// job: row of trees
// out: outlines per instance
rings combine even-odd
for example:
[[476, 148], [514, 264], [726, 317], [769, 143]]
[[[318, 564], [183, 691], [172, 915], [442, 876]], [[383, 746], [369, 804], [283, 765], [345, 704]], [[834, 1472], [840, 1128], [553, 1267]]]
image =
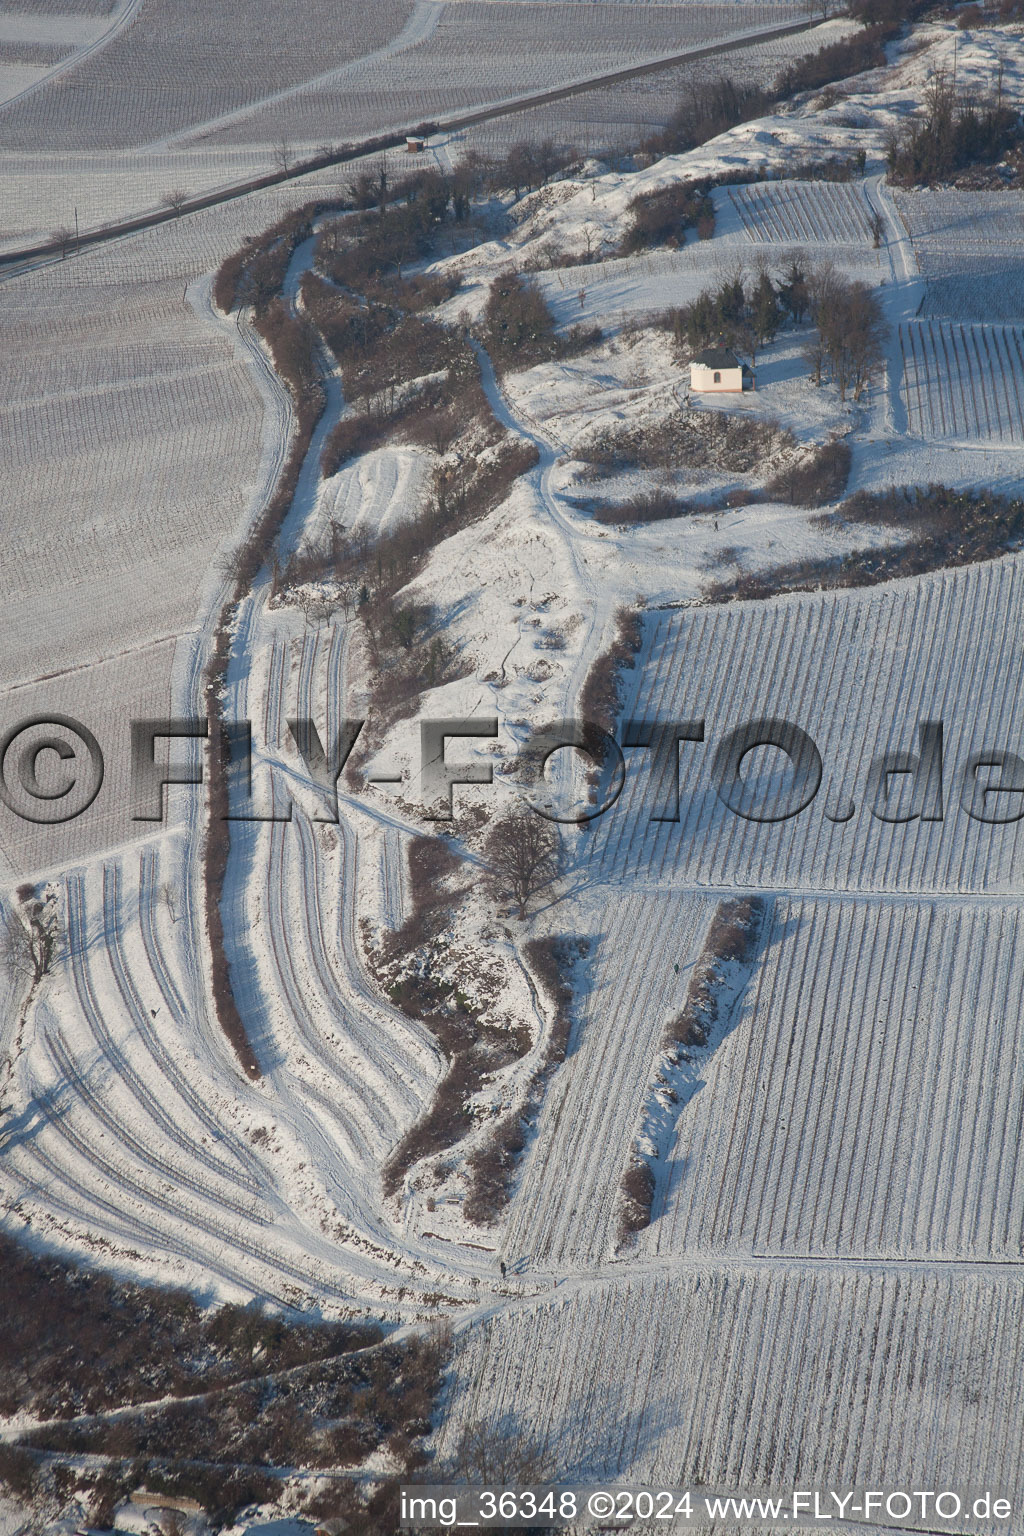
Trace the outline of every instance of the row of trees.
[[812, 267], [796, 258], [777, 280], [764, 266], [749, 280], [739, 268], [687, 305], [667, 311], [662, 322], [681, 348], [692, 352], [714, 343], [729, 345], [756, 358], [757, 350], [771, 342], [786, 323], [800, 323], [809, 316], [815, 328], [804, 350], [816, 386], [828, 378], [837, 385], [841, 399], [859, 398], [883, 360], [886, 328], [878, 300], [867, 284], [850, 281], [827, 260]]
[[954, 81], [943, 73], [937, 74], [925, 93], [923, 114], [890, 131], [885, 149], [891, 179], [903, 185], [940, 182], [970, 165], [995, 161], [1024, 137], [1019, 110], [1004, 103], [1002, 93], [1003, 67], [1000, 63], [994, 98], [981, 104], [956, 89]]
[[816, 386], [827, 376], [836, 384], [842, 401], [850, 394], [859, 401], [872, 376], [883, 363], [886, 327], [876, 296], [865, 283], [850, 281], [825, 262], [814, 273], [810, 283], [811, 315], [815, 328], [804, 352]]
[[763, 267], [750, 279], [738, 266], [714, 288], [706, 290], [690, 303], [667, 311], [662, 322], [672, 333], [679, 346], [695, 351], [714, 343], [732, 346], [755, 357], [758, 350], [772, 341], [787, 321], [802, 322], [811, 304], [811, 284], [803, 265], [795, 259], [778, 281], [773, 279], [767, 267]]

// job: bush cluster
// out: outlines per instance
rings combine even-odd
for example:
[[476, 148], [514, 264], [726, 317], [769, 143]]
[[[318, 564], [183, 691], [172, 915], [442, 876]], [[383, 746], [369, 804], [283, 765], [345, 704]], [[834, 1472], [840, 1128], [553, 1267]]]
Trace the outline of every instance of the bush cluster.
[[620, 1184], [621, 1195], [617, 1238], [620, 1244], [630, 1237], [650, 1225], [653, 1200], [656, 1184], [654, 1173], [649, 1163], [637, 1157], [630, 1163], [622, 1177]]
[[[662, 1041], [662, 1048], [674, 1057], [680, 1048], [705, 1046], [718, 1012], [718, 994], [723, 978], [722, 966], [729, 963], [749, 963], [754, 955], [764, 913], [764, 903], [760, 897], [728, 898], [718, 904], [706, 934], [702, 951], [692, 970], [682, 1010], [666, 1026]], [[618, 1239], [621, 1243], [650, 1224], [656, 1182], [653, 1168], [646, 1158], [636, 1152], [621, 1180]]]
[[816, 446], [808, 456], [797, 460], [769, 480], [763, 491], [750, 500], [778, 500], [792, 505], [806, 507], [819, 507], [836, 501], [844, 494], [849, 476], [852, 456], [849, 446], [844, 441], [838, 440]]
[[788, 591], [816, 591], [845, 587], [869, 587], [905, 576], [923, 576], [929, 571], [995, 559], [1024, 546], [1024, 501], [999, 496], [997, 492], [966, 492], [941, 485], [903, 485], [879, 493], [859, 492], [839, 506], [828, 522], [876, 522], [884, 527], [903, 527], [917, 529], [917, 538], [879, 550], [858, 550], [839, 559], [809, 559], [710, 585], [705, 595], [709, 602], [772, 598]]
[[428, 1433], [450, 1348], [448, 1337], [440, 1331], [429, 1337], [413, 1336], [401, 1342], [376, 1343], [358, 1353], [308, 1365], [175, 1404], [140, 1409], [131, 1415], [32, 1431], [25, 1443], [62, 1454], [104, 1456], [123, 1462], [130, 1460], [153, 1492], [175, 1493], [196, 1499], [218, 1524], [231, 1522], [240, 1507], [271, 1497], [278, 1484], [270, 1470], [359, 1464], [370, 1454], [387, 1449], [409, 1472], [417, 1469], [425, 1459], [418, 1443]]
[[823, 46], [814, 53], [795, 59], [777, 81], [777, 92], [783, 96], [791, 96], [801, 92], [819, 90], [840, 80], [886, 64], [885, 46], [899, 35], [901, 23], [894, 19], [867, 25], [864, 30], [849, 37]]
[[[831, 441], [813, 447], [767, 481], [762, 489], [755, 488], [699, 500], [684, 498], [663, 487], [641, 491], [621, 502], [594, 501], [588, 504], [596, 520], [607, 525], [632, 525], [682, 517], [715, 514], [733, 505], [751, 505], [766, 501], [781, 501], [795, 506], [821, 507], [839, 499], [845, 490], [851, 465], [851, 451], [844, 441]], [[742, 417], [736, 425], [755, 425]]]
[[556, 332], [553, 317], [543, 295], [530, 279], [510, 269], [492, 281], [482, 317], [482, 327], [485, 344], [498, 372], [524, 369], [542, 362], [573, 356], [598, 344], [603, 336], [599, 327], [572, 327], [562, 336]]
[[[529, 1111], [516, 1110], [501, 1119], [481, 1145], [467, 1160], [470, 1182], [463, 1210], [468, 1220], [479, 1225], [491, 1225], [511, 1198], [513, 1181], [526, 1144]], [[572, 963], [570, 941], [561, 937], [546, 936], [531, 939], [524, 945], [524, 954], [551, 1007], [552, 1017], [543, 1063], [529, 1085], [526, 1099], [536, 1107], [541, 1101], [545, 1084], [552, 1070], [565, 1059], [572, 1020], [573, 990], [569, 980]]]
[[621, 704], [624, 682], [621, 672], [635, 668], [635, 658], [643, 644], [643, 620], [640, 611], [621, 608], [617, 614], [615, 632], [610, 646], [593, 661], [580, 692], [579, 709], [581, 718], [612, 735]]
[[526, 1130], [520, 1112], [513, 1112], [501, 1120], [480, 1146], [471, 1153], [467, 1161], [470, 1178], [470, 1189], [462, 1207], [466, 1219], [477, 1225], [491, 1224], [510, 1199], [511, 1183], [526, 1143]]
[[830, 515], [829, 523], [847, 521], [913, 529], [917, 537], [894, 546], [855, 552], [837, 559], [808, 559], [761, 573], [752, 573], [710, 586], [705, 594], [710, 602], [766, 598], [788, 592], [870, 586], [890, 580], [993, 559], [1024, 546], [1024, 500], [1006, 498], [992, 491], [962, 491], [938, 485], [893, 488], [879, 493], [857, 492]]
[[996, 101], [984, 105], [957, 91], [952, 81], [939, 74], [926, 91], [923, 116], [908, 121], [890, 134], [887, 145], [887, 162], [891, 181], [904, 186], [937, 183], [971, 166], [995, 162], [1024, 139], [1019, 109]]
[[0, 1262], [4, 1278], [4, 1307], [0, 1316], [0, 1415], [25, 1412], [54, 1420], [109, 1409], [159, 1396], [179, 1396], [239, 1382], [256, 1374], [349, 1353], [380, 1339], [376, 1326], [348, 1324], [298, 1325], [259, 1310], [230, 1304], [211, 1311], [202, 1310], [187, 1292], [139, 1286], [117, 1281], [106, 1274], [38, 1256], [0, 1233]]
[[478, 1008], [459, 983], [436, 972], [432, 943], [451, 920], [455, 906], [466, 894], [467, 886], [454, 883], [465, 867], [444, 839], [425, 836], [411, 839], [407, 850], [410, 911], [401, 927], [385, 938], [379, 949], [368, 953], [368, 962], [381, 987], [405, 1014], [424, 1023], [438, 1043], [448, 1065], [428, 1110], [403, 1136], [385, 1163], [383, 1179], [385, 1194], [396, 1194], [412, 1165], [459, 1142], [476, 1123], [467, 1102], [496, 1070], [521, 1056], [529, 1047], [528, 1032], [494, 1028], [480, 1023]]
[[685, 242], [686, 231], [695, 227], [703, 240], [714, 235], [715, 221], [714, 206], [709, 194], [711, 183], [680, 181], [633, 198], [627, 206], [631, 221], [621, 243], [621, 252], [626, 255], [655, 246], [676, 246]]
[[685, 94], [663, 130], [645, 141], [643, 150], [656, 156], [684, 153], [742, 123], [764, 115], [772, 109], [777, 96], [772, 90], [753, 84], [744, 84], [723, 75], [717, 79], [695, 83]]

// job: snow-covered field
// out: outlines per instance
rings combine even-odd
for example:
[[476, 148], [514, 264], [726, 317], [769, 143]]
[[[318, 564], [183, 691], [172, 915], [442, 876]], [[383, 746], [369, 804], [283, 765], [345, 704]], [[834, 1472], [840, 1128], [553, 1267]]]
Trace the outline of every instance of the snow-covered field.
[[1021, 936], [1016, 905], [925, 898], [915, 902], [779, 899], [774, 900], [757, 981], [706, 1071], [704, 1086], [680, 1115], [665, 1201], [641, 1251], [656, 1255], [711, 1253], [892, 1259], [976, 1259], [1017, 1263], [1024, 1250], [1024, 1216], [1015, 1151], [1024, 1112], [1021, 1077], [1013, 1065], [1020, 1052]]
[[590, 0], [582, 27], [578, 4], [551, 0], [527, 6], [516, 0], [460, 0], [451, 4], [423, 4], [422, 23], [406, 48], [379, 51], [335, 77], [318, 82], [247, 119], [201, 130], [213, 143], [271, 142], [283, 135], [296, 142], [319, 142], [329, 122], [333, 137], [380, 131], [394, 122], [394, 102], [402, 102], [401, 121], [437, 120], [477, 104], [499, 102], [685, 51], [735, 34], [781, 26], [800, 19], [799, 7], [787, 3], [636, 5], [626, 11], [614, 0]]
[[[1018, 557], [860, 591], [800, 595], [767, 602], [661, 614], [651, 626], [650, 647], [636, 692], [627, 696], [626, 713], [638, 719], [705, 721], [705, 743], [680, 749], [680, 821], [652, 822], [653, 789], [645, 752], [632, 754], [621, 802], [599, 822], [592, 855], [604, 878], [754, 888], [1010, 894], [1019, 888], [1019, 821], [990, 826], [967, 815], [960, 802], [961, 776], [971, 754], [1017, 741], [1024, 722], [1017, 685], [1022, 569]], [[756, 820], [729, 811], [717, 792], [723, 781], [712, 760], [725, 735], [742, 722], [767, 718], [792, 722], [811, 737], [823, 762], [820, 787], [812, 802], [788, 819], [765, 819], [797, 803], [792, 774], [772, 779], [772, 761], [762, 764], [763, 794], [749, 807]], [[869, 765], [882, 753], [917, 750], [919, 722], [942, 721], [945, 781], [944, 819], [883, 821], [874, 814]], [[888, 809], [901, 815], [912, 808], [909, 798], [895, 798]]]
[[445, 1445], [453, 1446], [464, 1423], [491, 1417], [547, 1453], [569, 1480], [590, 1476], [616, 1478], [624, 1484], [711, 1489], [826, 1487], [837, 1489], [975, 1487], [981, 1468], [991, 1487], [1020, 1487], [1016, 1386], [1024, 1361], [1024, 1315], [1014, 1271], [961, 1266], [923, 1271], [922, 1266], [738, 1261], [715, 1266], [695, 1256], [672, 1265], [564, 1285], [551, 1300], [486, 1314], [462, 1335], [456, 1411], [445, 1430]]
[[[294, 412], [246, 323], [213, 312], [208, 276], [223, 256], [299, 201], [338, 189], [341, 173], [259, 195], [5, 280], [0, 318], [4, 477], [5, 716], [59, 707], [114, 745], [105, 791], [84, 821], [45, 834], [3, 812], [4, 900], [23, 877], [53, 879], [68, 949], [23, 1020], [17, 991], [5, 998], [0, 1220], [38, 1242], [210, 1297], [263, 1297], [319, 1315], [368, 1310], [395, 1322], [454, 1313], [458, 1353], [440, 1451], [476, 1416], [526, 1429], [567, 1480], [589, 1473], [717, 1484], [1020, 1487], [1021, 1188], [1019, 821], [984, 825], [963, 809], [961, 771], [972, 753], [1015, 750], [1024, 729], [1021, 556], [870, 588], [713, 607], [700, 602], [709, 579], [890, 543], [894, 530], [820, 525], [808, 509], [751, 499], [776, 463], [733, 475], [674, 466], [679, 494], [729, 489], [728, 509], [630, 528], [600, 524], [584, 510], [586, 444], [595, 434], [697, 415], [682, 359], [651, 319], [745, 263], [827, 258], [877, 291], [890, 331], [883, 370], [857, 403], [807, 379], [804, 330], [789, 328], [758, 357], [758, 393], [707, 408], [774, 420], [802, 446], [841, 434], [853, 450], [853, 487], [934, 479], [1020, 490], [1023, 309], [970, 325], [935, 309], [982, 216], [988, 245], [1018, 248], [1017, 207], [952, 194], [891, 196], [878, 179], [883, 135], [951, 54], [956, 28], [938, 25], [827, 109], [798, 106], [632, 174], [595, 164], [524, 199], [492, 241], [434, 264], [465, 279], [440, 318], [478, 316], [495, 273], [548, 252], [537, 280], [560, 326], [600, 323], [605, 335], [577, 357], [497, 377], [478, 342], [483, 389], [498, 423], [539, 455], [500, 507], [436, 547], [401, 601], [433, 605], [467, 666], [421, 701], [428, 718], [500, 717], [492, 789], [457, 792], [457, 807], [495, 808], [517, 793], [507, 762], [533, 723], [568, 716], [623, 604], [649, 610], [624, 713], [640, 720], [703, 720], [706, 740], [680, 748], [679, 821], [653, 821], [648, 754], [631, 748], [622, 799], [588, 831], [567, 833], [567, 874], [524, 932], [586, 939], [568, 1055], [547, 1078], [507, 1206], [491, 1228], [472, 1227], [460, 1211], [460, 1146], [446, 1150], [436, 1201], [414, 1177], [385, 1200], [381, 1167], [430, 1102], [445, 1065], [429, 1030], [397, 1009], [368, 973], [363, 945], [406, 916], [405, 848], [422, 830], [418, 719], [371, 731], [373, 768], [403, 774], [396, 793], [342, 784], [336, 825], [287, 737], [289, 719], [313, 716], [329, 736], [366, 707], [369, 676], [354, 623], [321, 624], [271, 596], [266, 570], [236, 612], [225, 704], [253, 724], [260, 807], [292, 818], [234, 827], [222, 909], [234, 986], [264, 1076], [247, 1082], [214, 1020], [201, 904], [202, 797], [177, 790], [167, 829], [128, 821], [126, 719], [197, 712], [231, 545], [265, 505], [287, 450]], [[239, 150], [198, 149], [211, 184], [243, 168], [259, 122], [281, 131], [331, 47], [325, 103], [366, 69], [368, 95], [416, 78], [424, 114], [474, 56], [490, 59], [474, 98], [607, 66], [765, 19], [766, 7], [569, 6], [449, 4], [383, 7], [356, 45], [346, 11], [317, 12], [321, 52], [293, 32], [271, 80], [264, 36], [225, 85], [216, 17], [189, 11], [176, 64], [161, 53], [160, 30], [186, 8], [154, 0], [81, 69], [100, 86], [129, 58], [145, 88], [91, 124], [90, 219], [130, 206], [110, 189], [124, 161], [94, 149], [178, 138], [205, 123]], [[617, 1252], [619, 1181], [643, 1131], [668, 1019], [679, 1009], [718, 899], [737, 891], [764, 893], [770, 910], [750, 975], [677, 1115], [650, 1229]], [[283, 534], [283, 549], [325, 545], [333, 522], [360, 535], [392, 530], [423, 504], [438, 453], [389, 442], [318, 484], [313, 459]], [[676, 180], [862, 146], [868, 175], [835, 185], [771, 179], [717, 191], [714, 239], [620, 258], [630, 198]], [[818, 797], [788, 821], [748, 821], [724, 805], [711, 759], [733, 726], [765, 717], [790, 721], [811, 735], [824, 762]], [[524, 1100], [549, 1021], [506, 914], [488, 907], [477, 885], [466, 943], [508, 980], [496, 1009], [528, 1029], [529, 1050], [482, 1088], [468, 1143]], [[39, 157], [80, 119], [86, 101], [58, 84], [0, 116], [19, 192], [10, 229], [45, 227], [71, 197], [77, 165], [56, 169], [35, 204], [26, 190]], [[868, 807], [870, 763], [884, 753], [918, 751], [920, 721], [944, 724], [943, 816], [882, 821]], [[173, 144], [134, 160], [132, 191], [199, 165]], [[958, 69], [977, 85], [996, 56], [990, 36], [958, 33]], [[656, 472], [627, 470], [605, 482], [617, 497], [657, 484]], [[475, 881], [480, 841], [470, 816], [454, 827]], [[169, 99], [159, 61], [191, 76], [188, 100]], [[585, 8], [587, 49], [569, 48]], [[424, 59], [449, 68], [424, 84]]]

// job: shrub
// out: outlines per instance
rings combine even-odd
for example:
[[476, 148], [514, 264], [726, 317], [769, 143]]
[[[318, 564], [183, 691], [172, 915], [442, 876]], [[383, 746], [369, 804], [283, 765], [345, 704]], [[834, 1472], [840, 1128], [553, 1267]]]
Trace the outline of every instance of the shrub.
[[833, 519], [915, 529], [919, 537], [894, 546], [855, 552], [839, 559], [811, 559], [711, 585], [705, 595], [710, 602], [766, 598], [785, 592], [867, 586], [899, 578], [991, 559], [1024, 546], [1024, 500], [1005, 498], [992, 491], [970, 492], [934, 485], [927, 487], [899, 487], [877, 493], [859, 492], [838, 507]]
[[582, 719], [611, 734], [621, 705], [622, 671], [635, 667], [635, 656], [641, 648], [643, 639], [642, 616], [639, 611], [621, 608], [616, 615], [616, 627], [611, 645], [594, 660], [579, 695], [579, 709]]
[[398, 1191], [407, 1172], [422, 1159], [448, 1149], [462, 1139], [473, 1126], [475, 1120], [465, 1101], [481, 1088], [492, 1065], [485, 1054], [476, 1051], [471, 1043], [467, 1049], [456, 1052], [428, 1110], [401, 1139], [384, 1166], [382, 1179], [385, 1195], [394, 1195]]
[[620, 246], [624, 255], [657, 245], [675, 246], [685, 243], [685, 232], [699, 224], [703, 232], [701, 238], [707, 238], [714, 233], [714, 206], [708, 194], [707, 184], [676, 182], [651, 192], [636, 195], [626, 207], [631, 221]]
[[622, 1177], [620, 1185], [621, 1197], [618, 1231], [618, 1239], [620, 1243], [650, 1225], [653, 1200], [656, 1186], [653, 1170], [647, 1162], [639, 1159], [632, 1162]]
[[525, 1129], [520, 1114], [515, 1112], [500, 1121], [485, 1141], [467, 1159], [470, 1176], [470, 1189], [463, 1206], [463, 1213], [468, 1220], [478, 1225], [490, 1225], [510, 1199], [512, 1182], [519, 1159], [526, 1145]]
[[9, 1490], [15, 1497], [24, 1502], [30, 1501], [37, 1491], [39, 1476], [36, 1460], [29, 1452], [17, 1446], [0, 1442], [0, 1485]]
[[592, 512], [597, 521], [606, 525], [627, 525], [651, 522], [709, 513], [719, 509], [722, 504], [721, 499], [699, 502], [679, 497], [662, 487], [649, 491], [642, 491], [622, 502], [597, 501], [592, 504]]
[[701, 953], [693, 966], [682, 1010], [666, 1025], [662, 1044], [669, 1051], [680, 1045], [703, 1046], [718, 1015], [718, 992], [723, 979], [721, 968], [724, 964], [748, 961], [752, 956], [763, 916], [763, 903], [758, 897], [726, 899], [718, 904], [705, 937]]
[[572, 962], [567, 938], [545, 936], [529, 940], [524, 946], [524, 956], [546, 995], [554, 1015], [546, 1056], [548, 1064], [556, 1064], [565, 1059], [572, 1020], [571, 1009], [574, 994], [569, 980]]
[[487, 348], [499, 371], [512, 367], [520, 369], [557, 357], [560, 349], [552, 315], [542, 294], [530, 281], [513, 270], [493, 279], [483, 313], [483, 329]]
[[778, 500], [799, 506], [818, 506], [838, 500], [845, 490], [851, 466], [851, 451], [844, 441], [837, 441], [824, 444], [814, 449], [809, 457], [797, 461], [767, 482], [763, 495], [770, 500]]

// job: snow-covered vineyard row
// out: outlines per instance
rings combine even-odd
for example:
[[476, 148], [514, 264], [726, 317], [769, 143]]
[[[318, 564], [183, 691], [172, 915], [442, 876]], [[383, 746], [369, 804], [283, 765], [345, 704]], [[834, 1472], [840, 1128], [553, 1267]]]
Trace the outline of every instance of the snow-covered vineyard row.
[[956, 254], [964, 245], [981, 246], [1024, 245], [1024, 222], [1019, 197], [1005, 190], [964, 190], [948, 187], [906, 189], [893, 187], [892, 195], [902, 219], [910, 234], [918, 253], [943, 250]]
[[1019, 328], [980, 325], [968, 326], [926, 321], [900, 326], [900, 344], [904, 367], [902, 388], [911, 431], [927, 437], [986, 440], [1018, 445], [1024, 436], [1024, 346]]
[[[679, 821], [652, 821], [658, 808], [646, 750], [629, 750], [627, 781], [620, 802], [595, 824], [594, 874], [632, 882], [691, 882], [715, 886], [881, 891], [1008, 892], [1017, 889], [1021, 852], [1019, 820], [992, 826], [969, 816], [961, 805], [962, 775], [970, 755], [986, 749], [1016, 749], [1024, 727], [1024, 704], [1017, 683], [1023, 661], [1019, 616], [1024, 599], [1020, 561], [1009, 559], [867, 590], [800, 595], [765, 603], [696, 609], [653, 618], [644, 666], [625, 713], [641, 720], [704, 720], [705, 742], [680, 745]], [[725, 806], [713, 764], [716, 748], [735, 726], [776, 716], [810, 734], [823, 763], [821, 785], [811, 804], [787, 820], [752, 820]], [[916, 751], [921, 721], [944, 723], [944, 798], [942, 819], [884, 822], [871, 811], [870, 766], [876, 756], [895, 750]], [[774, 815], [795, 804], [792, 772], [782, 771], [748, 807], [755, 816]], [[913, 813], [914, 805], [896, 787], [890, 813]]]
[[257, 0], [237, 0], [229, 17], [215, 9], [196, 8], [185, 15], [176, 0], [147, 0], [125, 27], [68, 73], [9, 106], [0, 119], [0, 143], [4, 148], [63, 151], [70, 144], [81, 150], [141, 145], [177, 130], [192, 128], [222, 112], [253, 103], [286, 86], [300, 84], [322, 70], [325, 52], [339, 65], [385, 42], [402, 27], [412, 8], [411, 0], [383, 0], [357, 15], [323, 0], [317, 0], [305, 10], [303, 26], [297, 26], [287, 7], [269, 11]]
[[643, 1240], [653, 1253], [721, 1252], [852, 1257], [1021, 1259], [1024, 1254], [1024, 1180], [1016, 1153], [1024, 1125], [1024, 1086], [1020, 1073], [1024, 935], [1016, 907], [840, 901], [804, 902], [777, 898], [763, 941], [763, 958], [735, 1027], [709, 1063], [705, 1087], [681, 1113], [665, 1209]]
[[[581, 92], [567, 99], [487, 121], [459, 132], [448, 141], [447, 152], [454, 156], [467, 146], [490, 153], [505, 153], [513, 143], [532, 138], [572, 143], [586, 153], [602, 153], [610, 147], [631, 152], [646, 134], [663, 128], [696, 82], [718, 80], [723, 72], [723, 59], [715, 56], [646, 74], [627, 81]], [[742, 84], [762, 84], [782, 73], [789, 62], [807, 53], [808, 49], [840, 38], [850, 23], [834, 19], [815, 29], [813, 45], [804, 33], [758, 42], [730, 52], [727, 57], [728, 78]], [[760, 8], [752, 5], [742, 16], [755, 16]]]
[[[790, 4], [633, 5], [626, 20], [620, 3], [589, 3], [583, 28], [577, 5], [557, 0], [526, 6], [515, 0], [462, 0], [458, 3], [431, 7], [437, 12], [420, 43], [393, 53], [386, 49], [349, 67], [339, 79], [316, 83], [277, 105], [272, 102], [255, 117], [230, 124], [212, 135], [211, 143], [220, 145], [286, 136], [297, 142], [318, 142], [326, 121], [343, 120], [350, 135], [380, 131], [394, 122], [394, 102], [402, 102], [402, 122], [436, 118], [485, 102], [498, 102], [701, 46], [736, 33], [783, 25], [800, 18], [799, 8]], [[525, 131], [512, 125], [512, 138]]]
[[[5, 525], [5, 556], [0, 584], [8, 617], [7, 680], [48, 675], [177, 632], [194, 618], [195, 598], [178, 586], [177, 571], [194, 587], [226, 529], [236, 522], [259, 467], [263, 411], [250, 369], [226, 327], [218, 332], [184, 300], [181, 277], [150, 283], [111, 282], [90, 256], [5, 283], [5, 345], [0, 351], [0, 427], [7, 452], [6, 491], [14, 514]], [[119, 572], [116, 603], [92, 593], [109, 588], [112, 570]], [[75, 716], [89, 722], [91, 702], [83, 686]], [[77, 268], [77, 284], [66, 281], [71, 268]]]
[[803, 241], [858, 244], [870, 242], [869, 208], [861, 184], [810, 182], [773, 183], [727, 188], [727, 194], [751, 242], [799, 243]]
[[615, 897], [607, 903], [597, 934], [584, 1015], [576, 1033], [569, 1058], [553, 1079], [512, 1207], [504, 1247], [510, 1261], [527, 1261], [531, 1269], [573, 1270], [600, 1262], [614, 1247], [620, 1178], [628, 1164], [667, 1017], [682, 1005], [690, 966], [704, 936], [710, 905], [707, 899], [668, 892]]
[[569, 1480], [592, 1475], [672, 1486], [787, 1489], [793, 1487], [974, 1488], [982, 1468], [987, 1486], [1012, 1497], [1018, 1466], [1018, 1383], [1024, 1364], [1024, 1294], [1015, 1275], [961, 1270], [836, 1268], [826, 1265], [737, 1265], [727, 1271], [695, 1262], [692, 1269], [565, 1286], [558, 1300], [481, 1319], [459, 1339], [457, 1408], [444, 1432], [447, 1446], [473, 1418], [506, 1425], [549, 1451]]
[[[384, 1299], [401, 1300], [400, 1277], [372, 1206], [368, 1160], [378, 1164], [397, 1117], [413, 1118], [430, 1091], [432, 1055], [401, 1017], [374, 1026], [350, 995], [328, 1020], [323, 997], [338, 1006], [339, 941], [319, 909], [325, 879], [303, 839], [303, 884], [298, 901], [276, 896], [277, 943], [267, 947], [272, 989], [293, 1004], [285, 1025], [258, 1038], [274, 1093], [240, 1083], [229, 1048], [209, 1021], [198, 990], [199, 962], [191, 947], [191, 914], [157, 849], [145, 849], [137, 866], [110, 861], [68, 878], [65, 893], [70, 978], [41, 1005], [33, 1048], [18, 1063], [25, 1107], [6, 1128], [2, 1177], [5, 1203], [34, 1227], [133, 1267], [138, 1260], [178, 1283], [218, 1284], [228, 1294], [264, 1293], [286, 1304], [307, 1305], [312, 1291], [331, 1308], [369, 1288]], [[416, 1262], [402, 1267], [407, 1285], [428, 1271]], [[288, 874], [278, 858], [267, 869], [270, 884]]]

